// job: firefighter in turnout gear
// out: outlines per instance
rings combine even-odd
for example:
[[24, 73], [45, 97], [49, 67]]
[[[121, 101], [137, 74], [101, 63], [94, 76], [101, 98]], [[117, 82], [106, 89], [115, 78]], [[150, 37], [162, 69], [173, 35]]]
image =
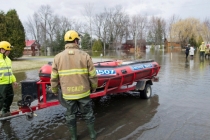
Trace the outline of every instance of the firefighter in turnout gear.
[[51, 89], [54, 94], [58, 94], [59, 86], [61, 87], [62, 93], [63, 98], [66, 104], [67, 111], [66, 112], [66, 118], [67, 124], [71, 134], [71, 140], [77, 140], [77, 134], [76, 115], [79, 111], [81, 113], [87, 125], [91, 139], [94, 140], [96, 139], [96, 132], [94, 129], [95, 115], [94, 117], [91, 101], [90, 94], [96, 90], [98, 81], [95, 67], [90, 56], [85, 52], [79, 49], [79, 42], [80, 38], [78, 32], [71, 30], [65, 33], [64, 40], [66, 43], [65, 50], [61, 52], [55, 56], [52, 66], [51, 79]]
[[5, 117], [11, 115], [10, 112], [10, 107], [13, 101], [14, 94], [13, 89], [12, 82], [14, 85], [14, 87], [17, 87], [17, 84], [15, 76], [13, 74], [12, 69], [12, 65], [11, 61], [8, 56], [11, 50], [11, 45], [9, 42], [5, 41], [1, 41], [0, 44], [0, 111], [2, 111], [2, 114], [0, 114], [0, 117]]

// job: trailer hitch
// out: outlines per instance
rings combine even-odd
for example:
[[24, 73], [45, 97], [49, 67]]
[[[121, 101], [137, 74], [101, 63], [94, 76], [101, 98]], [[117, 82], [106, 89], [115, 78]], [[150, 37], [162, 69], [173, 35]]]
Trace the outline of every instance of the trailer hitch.
[[35, 114], [34, 113], [30, 106], [27, 107], [29, 108], [31, 112], [27, 112], [26, 115], [26, 119], [29, 121], [31, 121], [34, 117]]

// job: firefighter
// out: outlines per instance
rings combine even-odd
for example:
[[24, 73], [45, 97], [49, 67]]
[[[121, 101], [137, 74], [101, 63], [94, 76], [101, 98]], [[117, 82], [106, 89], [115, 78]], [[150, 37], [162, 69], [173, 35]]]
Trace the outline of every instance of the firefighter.
[[2, 112], [1, 117], [5, 117], [11, 115], [10, 112], [10, 107], [13, 101], [14, 94], [13, 89], [12, 82], [14, 85], [14, 87], [17, 87], [17, 84], [16, 79], [12, 72], [12, 64], [10, 59], [8, 56], [10, 53], [11, 49], [11, 45], [9, 42], [5, 41], [1, 41], [0, 44], [0, 109]]
[[74, 30], [70, 30], [65, 33], [64, 39], [65, 43], [66, 41], [65, 50], [56, 55], [53, 60], [51, 76], [51, 88], [52, 92], [56, 95], [58, 94], [59, 86], [61, 87], [62, 93], [63, 98], [66, 103], [66, 107], [67, 109], [65, 118], [71, 134], [71, 140], [77, 140], [77, 134], [76, 115], [79, 111], [82, 115], [85, 120], [86, 124], [88, 128], [91, 139], [94, 140], [96, 139], [96, 132], [94, 129], [95, 116], [94, 116], [92, 107], [91, 102], [90, 93], [95, 91], [97, 87], [97, 81], [98, 81], [95, 67], [90, 56], [85, 52], [79, 49], [79, 42], [80, 38], [78, 33]]
[[200, 54], [200, 58], [204, 58], [205, 51], [206, 47], [204, 42], [201, 42], [203, 43], [199, 46]]

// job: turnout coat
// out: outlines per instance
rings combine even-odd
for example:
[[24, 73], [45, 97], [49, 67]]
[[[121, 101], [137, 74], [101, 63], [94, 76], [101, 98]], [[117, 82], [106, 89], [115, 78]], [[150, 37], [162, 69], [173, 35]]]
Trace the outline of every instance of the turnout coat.
[[83, 98], [89, 96], [91, 92], [91, 90], [95, 90], [97, 87], [97, 80], [98, 82], [96, 71], [94, 65], [90, 56], [85, 52], [81, 50], [79, 50], [79, 46], [77, 44], [73, 43], [69, 43], [65, 45], [65, 50], [61, 52], [54, 57], [54, 60], [52, 65], [51, 80], [51, 89], [53, 93], [57, 93], [59, 84], [60, 83], [61, 88], [63, 96], [64, 99], [69, 100], [75, 100]]

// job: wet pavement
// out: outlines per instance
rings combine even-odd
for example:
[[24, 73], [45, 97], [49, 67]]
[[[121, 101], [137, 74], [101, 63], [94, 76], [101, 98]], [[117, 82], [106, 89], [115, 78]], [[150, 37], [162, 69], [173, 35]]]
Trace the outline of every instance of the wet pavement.
[[[168, 52], [160, 50], [152, 51], [148, 50], [143, 54], [143, 59], [153, 59], [161, 65], [161, 69], [158, 75], [160, 80], [152, 85], [152, 90], [153, 94], [151, 98], [147, 100], [137, 98], [135, 95], [128, 93], [124, 93], [106, 96], [97, 101], [94, 100], [93, 106], [96, 118], [95, 127], [98, 133], [98, 140], [210, 140], [210, 93], [210, 59], [199, 59], [199, 53], [195, 54], [194, 59], [185, 59], [185, 55], [184, 52]], [[23, 117], [16, 118], [6, 121], [0, 122], [0, 138], [7, 140], [56, 140], [65, 140], [70, 139], [70, 134], [66, 125], [64, 116], [66, 108], [59, 106], [48, 108], [42, 110], [36, 111], [37, 116], [32, 121], [28, 121]], [[78, 118], [78, 132], [79, 140], [88, 140], [89, 138], [87, 129], [84, 121], [80, 118]], [[20, 81], [26, 79], [37, 79], [38, 70], [32, 70], [16, 74], [17, 80]], [[11, 109], [16, 109], [16, 102], [21, 99], [20, 90], [16, 90], [15, 98]]]

